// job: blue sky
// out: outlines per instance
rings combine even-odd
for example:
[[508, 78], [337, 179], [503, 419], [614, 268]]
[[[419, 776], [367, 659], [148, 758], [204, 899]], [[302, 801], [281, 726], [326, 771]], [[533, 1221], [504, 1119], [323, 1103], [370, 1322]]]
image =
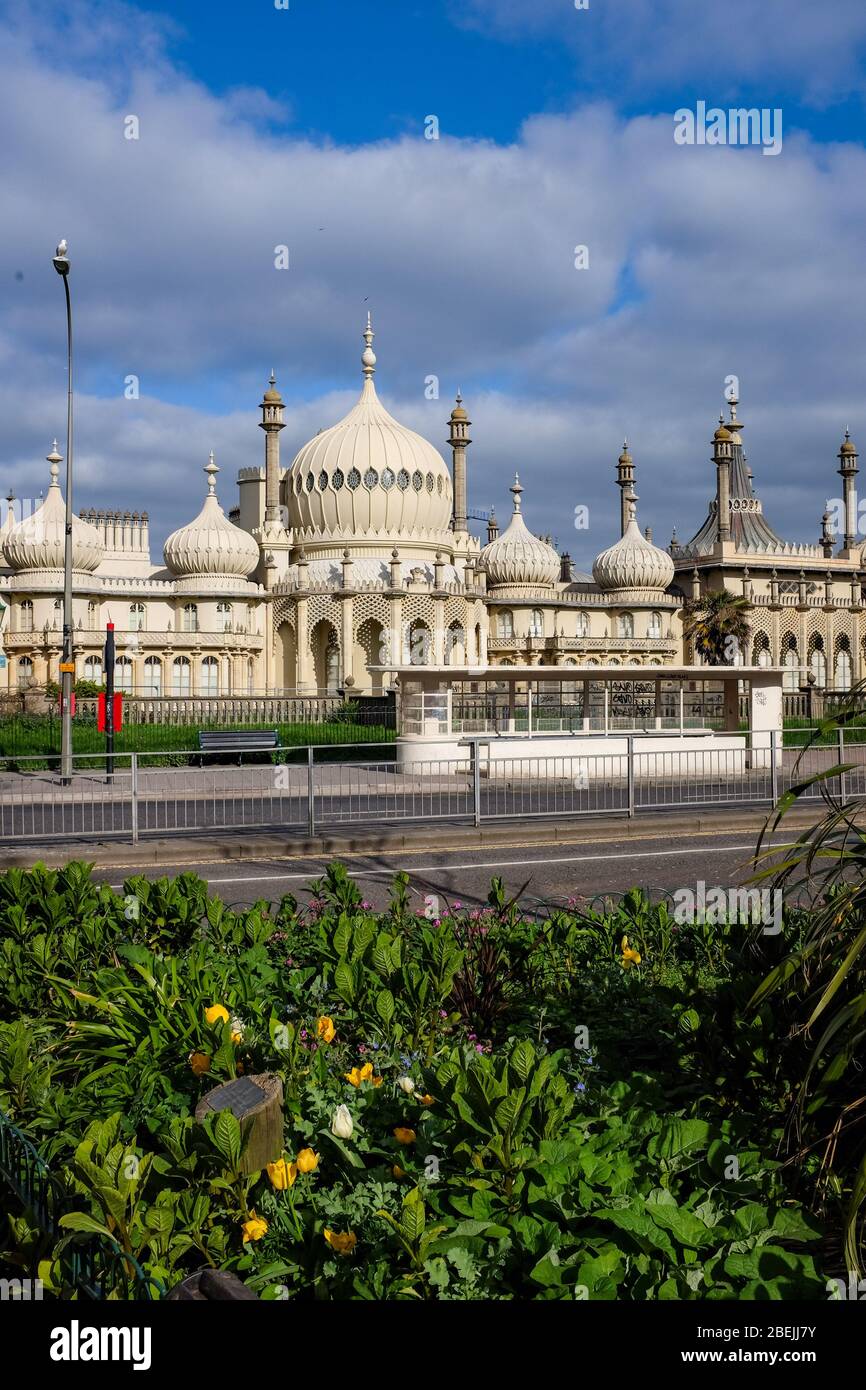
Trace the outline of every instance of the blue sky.
[[[233, 502], [236, 468], [261, 461], [256, 405], [272, 365], [289, 405], [284, 461], [317, 429], [336, 420], [356, 395], [363, 317], [373, 308], [380, 392], [392, 411], [445, 450], [445, 421], [458, 385], [472, 413], [471, 504], [507, 513], [512, 472], [520, 469], [528, 524], [551, 534], [585, 566], [614, 538], [618, 512], [613, 466], [626, 433], [637, 461], [640, 520], [662, 541], [697, 530], [713, 486], [709, 443], [728, 374], [739, 375], [749, 457], [770, 519], [792, 539], [815, 540], [826, 498], [838, 491], [835, 456], [845, 425], [865, 440], [862, 245], [866, 202], [866, 6], [856, 0], [821, 7], [781, 0], [734, 0], [712, 8], [686, 0], [594, 0], [581, 12], [568, 0], [375, 0], [291, 0], [288, 12], [262, 0], [154, 5], [72, 0], [49, 23], [26, 2], [0, 0], [0, 164], [5, 208], [0, 260], [0, 484], [28, 497], [45, 487], [44, 453], [63, 428], [63, 317], [49, 255], [59, 234], [70, 241], [78, 334], [78, 504], [150, 509], [158, 539], [198, 510], [208, 449], [216, 449], [223, 504]], [[783, 109], [783, 152], [674, 146], [673, 111], [697, 103]], [[569, 522], [576, 505], [590, 506], [590, 529], [576, 534]], [[290, 246], [290, 271], [274, 270], [273, 248]], [[574, 270], [574, 245], [590, 246], [590, 269]], [[140, 140], [122, 138], [127, 114], [140, 119]], [[128, 374], [140, 377], [140, 400], [123, 399]], [[428, 375], [440, 377], [440, 400], [424, 398]], [[439, 119], [440, 140], [424, 140], [427, 115]]]

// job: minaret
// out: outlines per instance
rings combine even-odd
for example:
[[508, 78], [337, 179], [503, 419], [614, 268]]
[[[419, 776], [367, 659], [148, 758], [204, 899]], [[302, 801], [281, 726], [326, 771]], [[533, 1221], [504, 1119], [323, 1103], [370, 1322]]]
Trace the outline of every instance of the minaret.
[[471, 424], [466, 411], [463, 407], [461, 394], [458, 389], [455, 406], [451, 413], [449, 440], [452, 449], [453, 463], [453, 529], [456, 534], [466, 534], [468, 530], [467, 499], [466, 449], [471, 442], [468, 431]]
[[629, 500], [634, 494], [634, 464], [628, 448], [628, 439], [623, 442], [623, 450], [617, 462], [617, 484], [621, 490], [621, 537], [625, 534], [629, 520]]
[[838, 471], [843, 481], [845, 513], [844, 551], [849, 551], [854, 547], [858, 528], [856, 486], [856, 476], [858, 472], [858, 453], [846, 427], [845, 436], [838, 455], [840, 466]]
[[260, 427], [265, 431], [266, 439], [265, 462], [265, 532], [279, 527], [280, 517], [279, 490], [280, 484], [279, 433], [284, 427], [284, 408], [282, 398], [276, 388], [273, 370], [261, 404], [262, 416]]
[[487, 543], [489, 544], [499, 536], [499, 526], [495, 514], [495, 508], [491, 507], [490, 513], [487, 522]]
[[[733, 436], [725, 426], [723, 417], [719, 416], [719, 428], [715, 432], [713, 442], [713, 459], [717, 469], [717, 489], [716, 494], [718, 537], [720, 542], [725, 543], [731, 541], [730, 504], [730, 482]], [[735, 406], [732, 404], [732, 418], [735, 418]]]

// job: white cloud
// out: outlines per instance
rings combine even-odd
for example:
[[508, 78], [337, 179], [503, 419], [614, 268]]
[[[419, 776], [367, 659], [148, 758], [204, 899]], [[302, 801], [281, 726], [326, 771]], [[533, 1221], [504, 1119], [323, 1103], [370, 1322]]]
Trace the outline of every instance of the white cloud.
[[[232, 504], [234, 469], [262, 460], [257, 404], [272, 364], [290, 405], [283, 458], [346, 409], [357, 389], [361, 330], [368, 305], [374, 309], [379, 389], [391, 409], [444, 450], [451, 394], [461, 386], [473, 420], [472, 503], [508, 515], [508, 486], [519, 467], [530, 525], [555, 534], [584, 565], [612, 539], [619, 514], [613, 466], [626, 431], [637, 461], [641, 519], [666, 543], [674, 521], [684, 537], [697, 528], [713, 485], [709, 444], [727, 373], [741, 376], [747, 445], [770, 517], [793, 537], [815, 539], [825, 498], [836, 486], [834, 454], [845, 423], [857, 434], [866, 356], [855, 326], [864, 312], [860, 236], [866, 205], [866, 156], [858, 146], [817, 147], [788, 130], [782, 156], [768, 161], [757, 150], [675, 147], [670, 115], [624, 120], [603, 103], [529, 120], [515, 143], [401, 138], [345, 148], [261, 131], [255, 122], [273, 113], [264, 94], [219, 100], [167, 62], [159, 34], [142, 37], [122, 88], [98, 76], [99, 30], [89, 30], [85, 75], [35, 49], [21, 29], [0, 62], [0, 113], [9, 137], [0, 152], [5, 199], [0, 288], [5, 335], [0, 341], [0, 479], [23, 493], [45, 486], [44, 453], [65, 422], [63, 297], [49, 260], [58, 236], [69, 237], [78, 333], [78, 504], [149, 508], [159, 537], [194, 514], [204, 489], [199, 469], [215, 448], [223, 503]], [[590, 506], [591, 530], [571, 532], [576, 504]], [[142, 400], [123, 400], [123, 378], [140, 376]], [[290, 246], [291, 270], [274, 270], [274, 246]], [[590, 270], [573, 269], [577, 243], [590, 247]], [[124, 140], [123, 117], [140, 118], [140, 140]], [[424, 401], [429, 374], [440, 376], [442, 400]]]

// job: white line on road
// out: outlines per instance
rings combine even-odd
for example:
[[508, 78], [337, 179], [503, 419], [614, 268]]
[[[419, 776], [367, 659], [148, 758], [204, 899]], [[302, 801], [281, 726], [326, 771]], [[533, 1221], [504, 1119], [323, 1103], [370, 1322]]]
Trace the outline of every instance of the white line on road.
[[[754, 849], [754, 844], [729, 846], [697, 847], [664, 851], [635, 852], [600, 856], [566, 856], [538, 859], [531, 859], [460, 864], [445, 864], [426, 866], [415, 866], [410, 872], [417, 874], [478, 869], [489, 869], [519, 867], [538, 865], [594, 863], [648, 858], [675, 857], [689, 854], [732, 853]], [[275, 873], [262, 875], [222, 878], [208, 876], [207, 881], [212, 884], [224, 883], [231, 884], [301, 879], [310, 879], [312, 870], [301, 873]], [[362, 869], [352, 870], [355, 877], [392, 876], [394, 869]], [[111, 884], [112, 889], [119, 890], [123, 884]]]

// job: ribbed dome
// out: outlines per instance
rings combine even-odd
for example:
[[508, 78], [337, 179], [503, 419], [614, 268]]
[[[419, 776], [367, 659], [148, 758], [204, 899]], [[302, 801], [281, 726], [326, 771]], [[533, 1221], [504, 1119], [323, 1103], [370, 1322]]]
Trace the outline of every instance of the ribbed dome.
[[227, 520], [218, 501], [215, 490], [215, 474], [219, 471], [212, 454], [204, 470], [208, 476], [208, 491], [201, 511], [193, 521], [171, 534], [165, 544], [163, 553], [166, 566], [177, 578], [247, 578], [256, 567], [259, 559], [259, 548], [252, 536]]
[[304, 445], [293, 460], [287, 479], [289, 521], [295, 532], [344, 536], [373, 534], [388, 537], [448, 532], [452, 513], [451, 475], [443, 458], [429, 442], [394, 419], [379, 401], [373, 381], [376, 359], [371, 347], [373, 333], [368, 321], [362, 358], [365, 381], [358, 402], [344, 418]]
[[639, 529], [636, 519], [634, 502], [630, 506], [630, 519], [623, 536], [617, 543], [600, 554], [593, 563], [593, 579], [602, 591], [647, 590], [665, 590], [674, 577], [674, 564], [670, 555], [646, 539]]
[[489, 587], [504, 585], [553, 585], [560, 576], [560, 557], [551, 546], [529, 532], [522, 517], [520, 497], [523, 490], [516, 475], [515, 483], [510, 490], [514, 498], [514, 512], [510, 523], [505, 532], [482, 549], [478, 564], [486, 570]]
[[[10, 567], [18, 571], [64, 570], [65, 542], [66, 508], [58, 480], [60, 459], [56, 442], [49, 457], [51, 481], [46, 498], [40, 507], [9, 529], [3, 540], [3, 554]], [[97, 529], [73, 515], [72, 538], [72, 570], [81, 573], [95, 573], [105, 553], [103, 541]]]

